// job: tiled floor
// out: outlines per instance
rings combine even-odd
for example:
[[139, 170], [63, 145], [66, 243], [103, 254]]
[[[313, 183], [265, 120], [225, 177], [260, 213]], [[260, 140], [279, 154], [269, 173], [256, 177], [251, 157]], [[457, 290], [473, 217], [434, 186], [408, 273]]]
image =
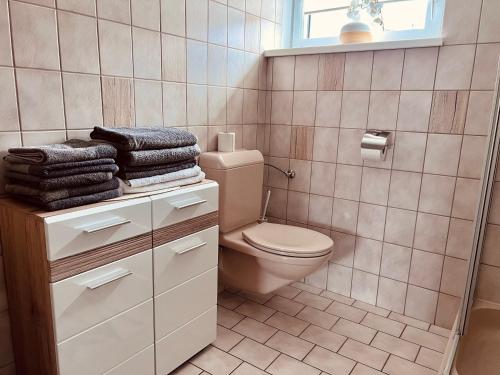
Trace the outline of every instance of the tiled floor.
[[228, 374], [243, 375], [271, 374], [290, 375], [328, 374], [335, 375], [428, 375], [437, 374], [450, 332], [445, 329], [300, 283], [295, 283], [265, 297], [225, 291], [219, 295], [218, 334], [216, 341], [176, 371], [177, 375], [205, 374], [222, 375]]

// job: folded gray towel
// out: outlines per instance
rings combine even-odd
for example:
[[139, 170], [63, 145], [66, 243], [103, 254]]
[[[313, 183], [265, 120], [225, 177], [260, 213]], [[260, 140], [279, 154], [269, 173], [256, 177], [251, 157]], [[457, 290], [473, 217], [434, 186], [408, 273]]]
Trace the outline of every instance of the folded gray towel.
[[[106, 158], [99, 159], [84, 161], [73, 162], [44, 165], [38, 165], [6, 161], [5, 164], [8, 169], [19, 173], [28, 174], [41, 177], [55, 177], [67, 175], [97, 171], [108, 171], [112, 172], [117, 168], [114, 159]], [[104, 169], [94, 169], [99, 166]]]
[[83, 185], [90, 185], [105, 182], [111, 180], [114, 175], [110, 172], [98, 172], [57, 177], [44, 179], [36, 176], [27, 175], [10, 171], [6, 171], [5, 175], [9, 178], [11, 184], [15, 184], [27, 186], [41, 190], [47, 191], [50, 190], [57, 190], [65, 188], [82, 186]]
[[112, 145], [91, 141], [72, 139], [60, 144], [44, 145], [40, 146], [13, 148], [8, 149], [9, 153], [4, 159], [10, 162], [33, 164], [47, 164], [64, 163], [97, 159], [104, 158], [116, 158], [116, 149]]
[[121, 169], [117, 176], [125, 180], [127, 180], [150, 177], [174, 172], [190, 168], [196, 166], [196, 161], [189, 161], [185, 162], [174, 163], [170, 165], [166, 164], [162, 164], [160, 169], [155, 166], [151, 166], [155, 168], [150, 168], [149, 170], [147, 166], [141, 167], [145, 170], [129, 171], [122, 171]]
[[46, 204], [55, 201], [73, 197], [89, 195], [109, 190], [117, 189], [119, 186], [119, 181], [116, 177], [106, 182], [97, 184], [61, 189], [58, 190], [46, 191], [19, 184], [5, 184], [5, 192], [18, 196], [22, 196], [29, 197], [38, 201], [43, 204]]
[[140, 166], [171, 163], [194, 158], [200, 154], [200, 149], [198, 145], [196, 145], [165, 149], [152, 150], [134, 151], [120, 152], [118, 156], [118, 165], [136, 166]]
[[53, 211], [60, 210], [68, 208], [76, 207], [88, 204], [96, 203], [103, 200], [112, 199], [118, 197], [122, 195], [122, 191], [119, 187], [118, 189], [109, 190], [92, 194], [86, 195], [67, 198], [46, 203], [41, 202], [35, 198], [31, 197], [23, 196], [15, 196], [19, 199], [39, 206], [48, 211]]
[[120, 128], [107, 128], [96, 126], [90, 135], [91, 139], [97, 139], [106, 141], [111, 143], [120, 150], [124, 151], [141, 150], [145, 150], [191, 146], [197, 143], [197, 139], [195, 135], [186, 130], [174, 128], [150, 127]]

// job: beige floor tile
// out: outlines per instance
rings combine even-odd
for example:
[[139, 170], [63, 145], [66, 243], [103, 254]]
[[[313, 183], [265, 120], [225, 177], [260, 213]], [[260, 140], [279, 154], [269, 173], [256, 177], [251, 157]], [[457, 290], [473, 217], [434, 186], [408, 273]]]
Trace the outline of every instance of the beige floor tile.
[[419, 346], [415, 344], [395, 337], [382, 332], [378, 332], [376, 336], [370, 345], [374, 347], [398, 356], [407, 359], [414, 362], [416, 358], [419, 351]]
[[432, 369], [438, 371], [440, 368], [443, 358], [443, 354], [426, 348], [422, 347], [419, 352], [417, 358], [415, 362], [421, 365]]
[[222, 306], [228, 309], [232, 310], [239, 306], [240, 305], [245, 302], [245, 299], [239, 295], [230, 293], [226, 291], [222, 291], [224, 292], [219, 293], [217, 299], [217, 303]]
[[379, 307], [360, 301], [355, 301], [353, 305], [352, 306], [365, 310], [365, 311], [385, 317], [389, 317], [390, 311], [383, 308]]
[[352, 305], [355, 301], [354, 299], [332, 292], [328, 291], [324, 290], [326, 291], [321, 292], [321, 296], [340, 302], [347, 305]]
[[304, 308], [304, 304], [295, 301], [284, 298], [280, 296], [273, 296], [267, 303], [266, 301], [266, 306], [277, 310], [289, 315], [295, 315]]
[[429, 329], [429, 332], [431, 332], [447, 338], [451, 335], [451, 331], [448, 329], [434, 325], [431, 325]]
[[294, 298], [295, 301], [302, 303], [308, 306], [313, 307], [320, 310], [324, 310], [333, 302], [330, 299], [304, 291], [302, 291], [299, 295]]
[[254, 293], [242, 291], [238, 293], [243, 297], [250, 300], [260, 304], [264, 304], [266, 302], [274, 296], [274, 294], [270, 293], [265, 295]]
[[340, 319], [332, 328], [331, 330], [339, 334], [356, 340], [364, 343], [369, 344], [377, 333], [374, 329], [350, 321], [345, 319]]
[[231, 328], [244, 318], [244, 316], [242, 315], [227, 309], [221, 306], [217, 306], [217, 320], [219, 324], [227, 328]]
[[325, 329], [330, 329], [338, 320], [340, 318], [330, 314], [314, 308], [307, 306], [295, 316]]
[[341, 375], [346, 375], [350, 374], [356, 363], [349, 359], [325, 349], [318, 346], [316, 346], [306, 357], [303, 361], [330, 374]]
[[446, 347], [448, 339], [430, 332], [427, 332], [413, 327], [407, 326], [404, 331], [401, 337], [403, 339], [417, 344], [436, 351], [443, 353]]
[[282, 297], [292, 299], [296, 297], [301, 291], [300, 289], [290, 286], [285, 286], [275, 291], [274, 293]]
[[241, 360], [235, 357], [212, 346], [209, 346], [197, 355], [192, 359], [191, 358], [191, 363], [200, 368], [214, 375], [224, 375], [229, 374], [236, 368], [241, 364]]
[[243, 339], [243, 336], [228, 329], [218, 324], [217, 329], [217, 336], [216, 341], [212, 343], [216, 347], [222, 350], [227, 352], [239, 342]]
[[314, 346], [314, 344], [304, 340], [291, 335], [285, 332], [279, 331], [272, 337], [266, 342], [266, 345], [281, 352], [301, 361]]
[[383, 367], [389, 355], [389, 354], [385, 352], [356, 341], [349, 339], [342, 347], [338, 353], [342, 355], [361, 363], [381, 371]]
[[305, 375], [316, 375], [320, 374], [320, 371], [302, 362], [301, 362], [282, 354], [272, 363], [266, 371], [274, 375], [298, 375], [296, 374]]
[[285, 314], [280, 312], [277, 312], [269, 318], [265, 323], [273, 327], [277, 328], [293, 335], [297, 336], [310, 324], [305, 321]]
[[369, 367], [362, 364], [358, 363], [350, 375], [384, 375], [382, 372], [375, 370]]
[[202, 373], [204, 371], [189, 363], [185, 363], [172, 372], [172, 375], [198, 375]]
[[392, 354], [384, 367], [384, 373], [391, 375], [435, 375], [438, 374], [434, 371], [426, 368], [414, 363], [408, 361], [393, 355]]
[[262, 322], [269, 318], [275, 311], [275, 310], [252, 301], [247, 301], [234, 310], [234, 311]]
[[410, 326], [424, 330], [428, 330], [430, 326], [430, 324], [428, 323], [411, 317], [405, 316], [395, 312], [391, 312], [389, 316], [390, 319], [398, 321], [404, 324], [410, 325]]
[[239, 358], [261, 369], [264, 369], [271, 364], [274, 359], [279, 356], [279, 352], [247, 338], [245, 338], [230, 351], [230, 353]]
[[261, 343], [265, 342], [273, 335], [277, 332], [277, 329], [253, 319], [246, 317], [235, 326], [231, 329], [234, 331]]
[[402, 323], [370, 313], [362, 320], [361, 324], [397, 337], [399, 337], [403, 331], [406, 326]]
[[319, 295], [323, 290], [323, 289], [316, 287], [300, 282], [295, 282], [290, 285], [292, 286], [299, 289], [306, 291], [313, 294], [317, 294]]
[[231, 374], [234, 375], [264, 375], [267, 373], [263, 371], [245, 362], [244, 362]]
[[322, 347], [332, 351], [338, 351], [347, 338], [334, 332], [312, 325], [311, 325], [302, 333], [300, 337], [311, 342], [316, 344]]
[[335, 301], [328, 307], [326, 311], [332, 314], [349, 320], [358, 323], [360, 323], [367, 313], [360, 309]]

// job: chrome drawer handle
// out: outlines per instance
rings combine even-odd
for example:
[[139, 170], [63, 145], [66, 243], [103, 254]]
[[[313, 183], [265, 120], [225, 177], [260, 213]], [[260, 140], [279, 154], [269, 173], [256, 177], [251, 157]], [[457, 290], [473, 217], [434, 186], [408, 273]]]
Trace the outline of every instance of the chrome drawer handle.
[[121, 279], [132, 274], [132, 272], [126, 269], [120, 268], [108, 273], [97, 277], [89, 281], [84, 284], [88, 289], [93, 290], [117, 280]]
[[87, 225], [87, 229], [84, 229], [84, 232], [89, 234], [93, 233], [107, 229], [127, 224], [131, 223], [132, 221], [128, 219], [121, 219], [120, 217], [120, 220], [105, 224], [101, 226], [93, 227], [92, 225], [88, 226]]
[[187, 203], [175, 203], [173, 204], [176, 209], [182, 209], [198, 205], [203, 204], [207, 202], [207, 200], [200, 200], [196, 201]]
[[175, 250], [176, 255], [181, 255], [188, 252], [195, 250], [208, 244], [206, 243], [208, 242], [202, 242], [202, 243], [189, 247], [185, 249]]

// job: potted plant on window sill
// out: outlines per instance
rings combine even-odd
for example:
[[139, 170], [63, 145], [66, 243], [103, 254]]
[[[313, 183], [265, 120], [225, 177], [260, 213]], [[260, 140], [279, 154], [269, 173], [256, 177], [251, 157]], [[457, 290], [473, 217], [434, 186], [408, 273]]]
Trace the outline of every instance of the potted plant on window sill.
[[372, 23], [383, 27], [383, 22], [381, 14], [382, 6], [384, 4], [379, 3], [378, 0], [352, 0], [347, 15], [352, 21], [346, 24], [341, 28], [340, 37], [341, 42], [345, 44], [371, 42], [373, 39]]

